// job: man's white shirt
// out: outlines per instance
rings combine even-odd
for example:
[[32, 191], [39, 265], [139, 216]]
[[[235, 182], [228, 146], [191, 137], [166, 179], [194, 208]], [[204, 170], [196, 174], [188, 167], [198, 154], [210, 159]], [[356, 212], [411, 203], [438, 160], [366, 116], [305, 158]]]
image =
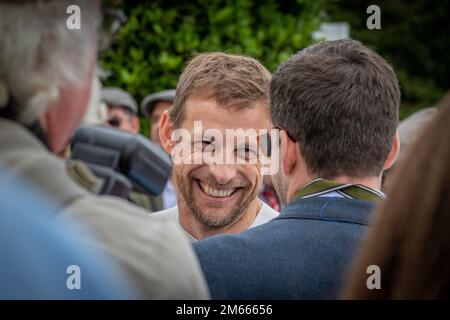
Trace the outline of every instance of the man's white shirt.
[[[280, 214], [265, 203], [260, 200], [262, 205], [253, 223], [249, 228], [252, 228], [263, 224], [271, 220]], [[171, 208], [163, 210], [158, 212], [152, 213], [152, 215], [158, 215], [165, 216], [172, 220], [189, 239], [194, 242], [199, 240], [195, 238], [190, 234], [182, 227], [180, 223], [179, 218], [178, 206], [176, 206]]]

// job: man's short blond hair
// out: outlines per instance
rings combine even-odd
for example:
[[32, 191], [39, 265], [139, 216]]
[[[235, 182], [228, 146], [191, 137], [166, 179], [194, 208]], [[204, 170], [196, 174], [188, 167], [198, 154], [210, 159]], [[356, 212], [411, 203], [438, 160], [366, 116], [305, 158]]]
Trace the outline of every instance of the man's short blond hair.
[[269, 106], [269, 99], [268, 95], [271, 76], [270, 72], [259, 62], [253, 58], [240, 55], [235, 55], [218, 52], [199, 54], [189, 61], [180, 77], [176, 90], [174, 104], [169, 110], [169, 115], [171, 120], [176, 128], [180, 126], [184, 118], [184, 104], [188, 98], [196, 96], [215, 99], [217, 103], [223, 106], [239, 109], [248, 107], [256, 102], [265, 104], [268, 112]]

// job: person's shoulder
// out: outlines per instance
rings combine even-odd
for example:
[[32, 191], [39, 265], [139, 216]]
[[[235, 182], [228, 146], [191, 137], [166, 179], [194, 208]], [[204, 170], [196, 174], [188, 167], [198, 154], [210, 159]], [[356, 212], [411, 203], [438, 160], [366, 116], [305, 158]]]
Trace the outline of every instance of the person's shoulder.
[[161, 210], [150, 214], [153, 216], [169, 216], [173, 217], [174, 216], [178, 216], [178, 206], [175, 206], [170, 208], [162, 210]]
[[174, 207], [151, 213], [150, 216], [155, 217], [161, 218], [168, 219], [174, 223], [178, 224], [179, 215], [178, 206], [174, 206]]
[[171, 224], [166, 216], [161, 214], [150, 213], [145, 209], [123, 199], [107, 195], [89, 195], [80, 198], [67, 208], [70, 211], [78, 212], [84, 216], [89, 216], [89, 212], [95, 212], [95, 217], [90, 217], [101, 219], [114, 220], [121, 224], [125, 223], [122, 228], [130, 223], [134, 225], [139, 224], [148, 225], [147, 228], [154, 228], [161, 225]]
[[215, 235], [193, 243], [194, 248], [197, 253], [203, 252], [214, 255], [220, 255], [228, 251], [234, 251], [234, 252], [250, 250], [251, 251], [257, 246], [267, 243], [264, 239], [270, 236], [270, 231], [272, 222], [253, 227], [252, 227], [238, 234], [223, 234]]
[[227, 247], [237, 249], [242, 248], [241, 244], [245, 244], [252, 248], [252, 244], [257, 244], [265, 238], [270, 236], [273, 230], [278, 231], [275, 221], [270, 221], [279, 216], [279, 212], [273, 209], [262, 201], [262, 205], [254, 222], [249, 229], [237, 234], [223, 234], [212, 236], [194, 243], [194, 247], [199, 250], [210, 250], [207, 248], [222, 248], [226, 251]]
[[202, 263], [206, 256], [206, 261], [212, 257], [218, 257], [232, 253], [235, 247], [236, 252], [241, 250], [242, 246], [238, 244], [244, 241], [242, 237], [238, 237], [233, 234], [221, 234], [213, 236], [192, 243], [194, 249], [201, 263]]
[[[113, 256], [120, 261], [137, 278], [138, 286], [147, 298], [173, 299], [178, 298], [208, 298], [206, 286], [190, 244], [171, 219], [160, 215], [149, 214], [143, 209], [121, 199], [109, 196], [97, 196], [93, 195], [81, 198], [66, 209], [65, 214], [71, 215], [83, 221]], [[184, 272], [174, 269], [174, 265], [179, 266]], [[162, 292], [158, 292], [157, 288], [163, 288]]]
[[175, 245], [186, 241], [171, 217], [160, 214], [149, 214], [148, 211], [132, 203], [116, 197], [110, 196], [86, 195], [88, 196], [81, 197], [65, 208], [62, 214], [72, 216], [85, 222], [90, 229], [94, 229], [95, 233], [101, 238], [110, 240], [112, 233], [115, 237], [123, 239], [121, 246], [133, 246], [134, 251], [139, 252], [148, 249], [148, 246], [157, 246], [175, 251], [181, 251], [186, 248]]
[[288, 204], [282, 211], [279, 219], [288, 219], [292, 222], [295, 221], [314, 221], [321, 224], [325, 223], [331, 226], [332, 223], [340, 223], [344, 228], [346, 224], [368, 225], [373, 210], [377, 202], [363, 200], [333, 197], [322, 197], [318, 196], [316, 197], [298, 199]]

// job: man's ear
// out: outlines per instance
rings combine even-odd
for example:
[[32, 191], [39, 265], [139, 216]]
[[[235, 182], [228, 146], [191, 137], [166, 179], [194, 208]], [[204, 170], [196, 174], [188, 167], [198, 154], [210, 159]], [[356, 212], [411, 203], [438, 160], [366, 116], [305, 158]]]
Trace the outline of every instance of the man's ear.
[[400, 140], [398, 132], [398, 130], [397, 130], [393, 138], [393, 141], [391, 149], [386, 160], [385, 161], [383, 168], [383, 171], [389, 169], [395, 162], [399, 154], [400, 150]]
[[166, 153], [171, 154], [175, 144], [172, 140], [172, 134], [174, 130], [174, 127], [172, 121], [171, 122], [167, 109], [162, 115], [159, 121], [159, 135], [161, 143], [161, 145], [166, 152]]
[[280, 133], [281, 147], [281, 161], [283, 173], [287, 176], [291, 174], [294, 170], [296, 166], [298, 158], [297, 150], [297, 146], [295, 142], [289, 138], [285, 131], [281, 129]]

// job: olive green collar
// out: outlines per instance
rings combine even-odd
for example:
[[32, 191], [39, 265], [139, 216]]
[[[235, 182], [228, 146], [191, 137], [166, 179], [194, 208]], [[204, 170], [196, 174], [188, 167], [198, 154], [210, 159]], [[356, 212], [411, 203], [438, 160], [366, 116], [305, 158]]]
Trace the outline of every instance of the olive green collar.
[[323, 195], [332, 192], [336, 192], [346, 198], [363, 200], [376, 202], [381, 200], [385, 197], [383, 193], [377, 190], [358, 184], [344, 184], [329, 180], [319, 178], [312, 181], [298, 190], [294, 197], [294, 201], [300, 198], [308, 198]]

